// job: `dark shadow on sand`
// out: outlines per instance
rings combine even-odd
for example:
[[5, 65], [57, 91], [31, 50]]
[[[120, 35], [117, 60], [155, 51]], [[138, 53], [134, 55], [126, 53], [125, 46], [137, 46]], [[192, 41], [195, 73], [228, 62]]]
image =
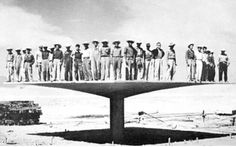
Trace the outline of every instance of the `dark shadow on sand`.
[[[169, 130], [163, 129], [141, 128], [137, 128], [132, 127], [128, 128], [125, 128], [125, 136], [124, 140], [122, 144], [129, 145], [137, 145], [154, 144], [167, 143], [169, 137], [171, 138], [171, 142], [175, 142], [187, 140], [196, 140], [196, 138], [201, 139], [209, 138], [213, 138], [227, 136], [227, 134], [218, 134], [199, 132], [189, 131]], [[97, 130], [92, 130], [72, 131], [64, 132], [42, 133], [34, 134], [32, 135], [52, 136], [61, 137], [67, 140], [80, 141], [96, 143], [102, 144], [107, 143], [112, 143], [111, 139], [110, 130], [108, 129], [101, 129]]]

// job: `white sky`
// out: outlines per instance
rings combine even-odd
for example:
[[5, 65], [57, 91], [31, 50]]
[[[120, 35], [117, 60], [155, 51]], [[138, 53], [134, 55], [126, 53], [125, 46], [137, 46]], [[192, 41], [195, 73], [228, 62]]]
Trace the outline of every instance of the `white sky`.
[[[178, 0], [141, 0], [137, 1], [133, 0], [72, 0], [68, 1], [64, 0], [23, 0], [19, 1], [15, 0], [0, 0], [0, 48], [4, 51], [0, 56], [0, 68], [4, 70], [5, 62], [5, 49], [9, 47], [18, 48], [30, 47], [34, 48], [42, 44], [50, 46], [55, 43], [60, 43], [63, 45], [72, 45], [86, 41], [90, 41], [95, 38], [100, 40], [105, 39], [111, 40], [118, 39], [122, 41], [129, 39], [141, 40], [145, 42], [149, 42], [153, 45], [158, 41], [162, 42], [163, 49], [167, 51], [169, 42], [176, 43], [178, 67], [176, 78], [183, 79], [186, 73], [185, 70], [184, 53], [188, 44], [193, 42], [197, 45], [205, 45], [210, 49], [214, 50], [217, 58], [220, 48], [226, 48], [232, 63], [229, 70], [230, 81], [236, 81], [235, 70], [236, 58], [234, 58], [236, 45], [235, 39], [236, 37], [236, 0]], [[0, 75], [4, 75], [5, 71], [0, 69]], [[127, 45], [123, 42], [122, 46]]]

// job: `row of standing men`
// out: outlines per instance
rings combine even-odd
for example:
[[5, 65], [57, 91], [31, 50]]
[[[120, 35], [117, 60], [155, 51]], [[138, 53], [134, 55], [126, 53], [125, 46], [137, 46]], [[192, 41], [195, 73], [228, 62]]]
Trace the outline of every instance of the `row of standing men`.
[[[84, 48], [81, 52], [81, 48], [80, 44], [75, 44], [76, 50], [74, 51], [71, 50], [71, 46], [66, 46], [66, 50], [63, 54], [60, 44], [56, 44], [50, 49], [46, 46], [40, 46], [39, 49], [34, 56], [31, 52], [32, 49], [28, 48], [22, 51], [22, 55], [20, 49], [16, 49], [16, 55], [13, 54], [12, 49], [8, 49], [7, 61], [8, 81], [33, 81], [33, 65], [35, 64], [37, 72], [38, 81], [59, 81], [63, 80], [70, 81], [77, 81], [84, 80], [88, 81], [93, 80], [162, 80], [172, 80], [176, 69], [176, 54], [174, 48], [176, 44], [170, 43], [169, 50], [165, 53], [161, 47], [161, 42], [156, 42], [156, 48], [150, 50], [150, 44], [146, 43], [146, 49], [141, 48], [142, 42], [136, 42], [136, 47], [132, 46], [135, 42], [131, 40], [127, 40], [128, 46], [123, 49], [119, 46], [120, 41], [113, 41], [114, 48], [109, 47], [109, 42], [105, 40], [101, 42], [103, 46], [99, 47], [99, 42], [96, 40], [92, 42], [93, 46], [91, 48], [89, 43], [83, 43]], [[215, 65], [213, 53], [206, 50], [205, 46], [202, 52], [199, 46], [198, 48], [202, 56], [201, 60], [202, 66], [200, 66], [198, 53], [194, 53], [193, 48], [194, 44], [190, 44], [186, 53], [186, 60], [188, 71], [188, 81], [214, 81], [215, 69]], [[166, 54], [167, 64], [166, 77], [163, 76], [163, 58]], [[223, 69], [220, 73], [225, 73]], [[226, 80], [227, 82], [227, 73], [226, 75]]]
[[224, 81], [226, 82], [228, 81], [228, 77], [227, 70], [228, 72], [228, 67], [230, 64], [228, 56], [225, 49], [221, 49], [221, 52], [218, 59], [218, 63], [216, 65], [215, 61], [214, 56], [214, 52], [206, 49], [208, 48], [204, 46], [203, 47], [199, 46], [198, 45], [197, 50], [195, 53], [193, 49], [194, 45], [195, 44], [191, 44], [188, 46], [188, 50], [186, 52], [185, 56], [188, 72], [188, 81], [193, 81], [200, 82], [205, 81], [214, 82], [215, 80], [215, 74], [216, 76], [215, 70], [216, 66], [217, 65], [219, 73], [219, 81], [220, 83], [223, 79], [223, 74], [224, 76]]
[[[81, 52], [81, 48], [80, 44], [75, 44], [75, 51], [71, 51], [71, 46], [66, 46], [66, 50], [63, 54], [60, 44], [56, 44], [51, 49], [46, 46], [41, 46], [34, 56], [31, 52], [32, 48], [27, 48], [24, 50], [16, 49], [16, 55], [13, 54], [12, 49], [8, 49], [7, 62], [6, 67], [8, 71], [8, 81], [33, 81], [33, 65], [35, 65], [37, 71], [38, 81], [59, 81], [63, 80], [68, 81], [77, 81], [84, 80], [88, 81], [93, 80], [159, 80], [164, 79], [163, 75], [162, 62], [165, 53], [161, 47], [161, 43], [158, 42], [155, 49], [150, 50], [150, 44], [146, 43], [146, 49], [141, 48], [142, 42], [137, 42], [134, 48], [134, 41], [130, 40], [127, 40], [128, 46], [122, 49], [120, 46], [120, 41], [113, 41], [114, 48], [109, 47], [109, 42], [105, 40], [101, 42], [102, 46], [99, 48], [99, 42], [96, 40], [92, 42], [93, 46], [91, 48], [89, 43], [83, 43], [84, 48]], [[174, 65], [176, 65], [176, 60], [174, 48], [175, 44], [172, 43], [169, 45], [170, 49], [167, 53], [168, 60], [171, 60], [170, 65], [167, 71], [169, 73], [167, 79], [172, 80], [175, 72]]]

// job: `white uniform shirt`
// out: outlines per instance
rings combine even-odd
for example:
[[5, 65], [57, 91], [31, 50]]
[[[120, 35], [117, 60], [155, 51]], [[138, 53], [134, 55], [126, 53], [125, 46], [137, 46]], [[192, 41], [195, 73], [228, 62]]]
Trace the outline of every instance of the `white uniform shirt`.
[[37, 51], [35, 56], [36, 58], [36, 62], [42, 62], [42, 52], [41, 51]]
[[202, 53], [198, 51], [195, 53], [195, 55], [197, 60], [203, 60], [203, 53]]
[[207, 62], [207, 60], [208, 54], [204, 53], [202, 53], [203, 55], [203, 59], [201, 59], [205, 62]]
[[83, 50], [82, 53], [82, 57], [84, 58], [91, 57], [91, 53], [90, 49], [85, 49], [87, 50]]
[[227, 55], [220, 55], [219, 58], [219, 62], [229, 63], [229, 60]]
[[53, 54], [51, 53], [49, 53], [49, 59], [48, 57], [49, 61], [51, 61], [53, 60]]

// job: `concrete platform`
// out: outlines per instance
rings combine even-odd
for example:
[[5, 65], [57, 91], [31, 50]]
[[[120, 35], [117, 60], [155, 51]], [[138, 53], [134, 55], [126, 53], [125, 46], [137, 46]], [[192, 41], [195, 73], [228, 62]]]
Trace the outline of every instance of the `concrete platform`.
[[112, 82], [91, 81], [87, 82], [38, 82], [16, 83], [12, 83], [10, 84], [23, 85], [31, 85], [47, 87], [58, 88], [68, 89], [78, 91], [84, 92], [101, 96], [103, 96], [110, 99], [110, 131], [112, 138], [113, 142], [118, 144], [122, 143], [124, 135], [124, 99], [134, 95], [140, 94], [153, 91], [166, 89], [182, 87], [187, 86], [194, 86], [206, 84], [215, 84], [213, 83], [201, 83], [179, 82], [157, 82], [135, 81], [126, 81]]

